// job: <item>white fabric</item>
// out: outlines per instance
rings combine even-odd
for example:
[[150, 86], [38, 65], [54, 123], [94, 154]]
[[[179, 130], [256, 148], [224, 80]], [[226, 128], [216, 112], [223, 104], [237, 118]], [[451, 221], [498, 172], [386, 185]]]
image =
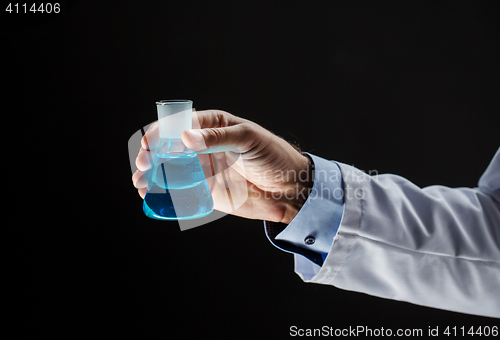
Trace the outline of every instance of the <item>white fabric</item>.
[[369, 176], [353, 167], [338, 162], [345, 183], [344, 214], [331, 248], [321, 268], [300, 255], [295, 254], [295, 271], [304, 281], [332, 285], [344, 289], [411, 303], [453, 311], [500, 318], [500, 148], [479, 182], [478, 188], [450, 188], [442, 186], [432, 186], [421, 189], [404, 178], [394, 175]]

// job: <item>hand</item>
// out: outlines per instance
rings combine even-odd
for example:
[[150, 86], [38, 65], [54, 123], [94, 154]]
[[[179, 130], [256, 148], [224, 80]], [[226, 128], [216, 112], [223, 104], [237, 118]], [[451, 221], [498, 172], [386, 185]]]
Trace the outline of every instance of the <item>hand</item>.
[[[193, 112], [193, 126], [201, 129], [185, 130], [182, 134], [182, 140], [187, 147], [196, 152], [204, 169], [214, 202], [214, 208], [227, 213], [247, 218], [266, 220], [277, 222], [290, 223], [305, 202], [313, 183], [312, 167], [309, 158], [301, 154], [287, 142], [255, 123], [223, 111], [215, 110]], [[158, 122], [152, 124], [141, 141], [142, 146], [136, 160], [137, 170], [132, 177], [134, 185], [138, 190], [143, 199], [147, 189], [147, 182], [151, 167], [151, 160], [159, 141], [158, 130]]]

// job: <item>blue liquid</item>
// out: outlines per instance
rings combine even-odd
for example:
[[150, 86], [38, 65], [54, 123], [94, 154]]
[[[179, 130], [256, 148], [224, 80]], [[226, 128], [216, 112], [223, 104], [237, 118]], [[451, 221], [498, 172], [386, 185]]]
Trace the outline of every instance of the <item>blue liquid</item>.
[[148, 189], [143, 202], [143, 210], [146, 215], [151, 218], [161, 220], [173, 220], [199, 218], [206, 216], [212, 212], [213, 208], [213, 201], [202, 167], [196, 154], [185, 154], [173, 156], [161, 155], [157, 154], [154, 159], [152, 176], [148, 184]]

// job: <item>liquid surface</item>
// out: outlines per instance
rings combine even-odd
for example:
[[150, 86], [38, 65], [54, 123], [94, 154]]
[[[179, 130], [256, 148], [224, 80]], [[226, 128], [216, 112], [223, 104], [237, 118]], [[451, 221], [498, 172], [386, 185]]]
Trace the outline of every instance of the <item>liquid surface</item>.
[[197, 218], [208, 215], [213, 209], [213, 201], [211, 195], [203, 170], [196, 154], [190, 154], [174, 157], [163, 155], [156, 155], [153, 164], [153, 173], [148, 185], [148, 189], [144, 199], [143, 208], [145, 214], [151, 218], [163, 220], [171, 220]]

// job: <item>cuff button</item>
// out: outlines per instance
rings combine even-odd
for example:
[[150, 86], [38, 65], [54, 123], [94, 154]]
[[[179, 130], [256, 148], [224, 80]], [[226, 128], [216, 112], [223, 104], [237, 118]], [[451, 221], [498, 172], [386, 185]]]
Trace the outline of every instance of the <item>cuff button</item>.
[[304, 243], [307, 245], [311, 245], [315, 243], [315, 238], [312, 236], [311, 235], [307, 236], [304, 240]]

